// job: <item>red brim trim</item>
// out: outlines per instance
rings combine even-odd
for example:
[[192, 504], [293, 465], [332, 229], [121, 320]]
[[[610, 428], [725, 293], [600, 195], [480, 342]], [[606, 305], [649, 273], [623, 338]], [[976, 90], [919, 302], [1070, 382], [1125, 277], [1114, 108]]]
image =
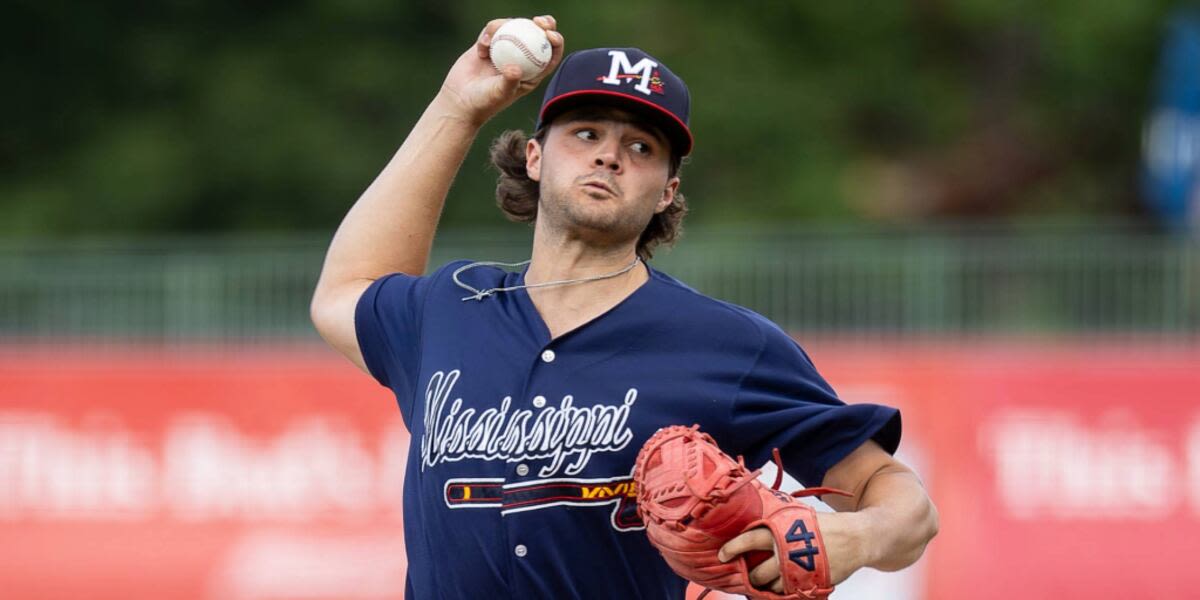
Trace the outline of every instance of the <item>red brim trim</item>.
[[675, 125], [677, 130], [682, 132], [686, 140], [686, 146], [679, 156], [685, 156], [689, 154], [694, 143], [693, 137], [687, 125], [673, 113], [659, 105], [652, 102], [622, 93], [603, 90], [578, 90], [559, 95], [546, 102], [540, 111], [538, 121], [544, 123], [544, 118], [549, 109], [564, 99], [581, 96], [598, 95], [613, 97], [647, 107], [668, 118]]

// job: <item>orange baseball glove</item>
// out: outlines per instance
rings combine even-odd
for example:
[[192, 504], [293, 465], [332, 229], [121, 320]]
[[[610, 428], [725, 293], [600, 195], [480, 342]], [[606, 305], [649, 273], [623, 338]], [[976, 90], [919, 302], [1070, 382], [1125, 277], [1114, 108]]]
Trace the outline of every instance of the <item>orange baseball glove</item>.
[[[833, 493], [850, 495], [830, 488], [809, 488], [790, 495], [778, 490], [783, 472], [777, 449], [774, 454], [780, 473], [770, 489], [757, 480], [760, 471], [748, 471], [740, 457], [736, 462], [720, 449], [711, 436], [700, 432], [698, 427], [673, 426], [661, 429], [646, 442], [637, 458], [634, 475], [638, 490], [638, 512], [644, 521], [648, 537], [677, 574], [708, 589], [704, 595], [713, 589], [757, 599], [781, 600], [824, 599], [833, 591], [827, 555], [817, 523], [816, 511], [796, 497]], [[784, 595], [752, 586], [748, 572], [772, 555], [768, 552], [745, 553], [723, 564], [718, 558], [718, 550], [735, 536], [761, 525], [771, 531], [779, 558]]]

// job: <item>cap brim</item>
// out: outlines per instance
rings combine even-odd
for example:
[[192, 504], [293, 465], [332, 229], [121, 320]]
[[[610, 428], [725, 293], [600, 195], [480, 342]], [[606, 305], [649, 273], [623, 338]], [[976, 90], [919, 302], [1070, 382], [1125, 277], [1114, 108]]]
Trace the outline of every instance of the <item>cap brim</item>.
[[678, 152], [679, 156], [687, 156], [692, 149], [693, 139], [689, 129], [678, 117], [659, 105], [623, 93], [600, 90], [578, 90], [557, 96], [544, 104], [538, 120], [539, 126], [543, 126], [566, 111], [580, 106], [598, 104], [632, 110], [654, 122], [664, 133]]

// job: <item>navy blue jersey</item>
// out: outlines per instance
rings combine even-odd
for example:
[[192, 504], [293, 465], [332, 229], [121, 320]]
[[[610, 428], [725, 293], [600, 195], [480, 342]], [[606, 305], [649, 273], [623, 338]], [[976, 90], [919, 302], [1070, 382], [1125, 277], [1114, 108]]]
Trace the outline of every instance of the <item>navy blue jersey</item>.
[[[360, 349], [371, 375], [393, 391], [412, 438], [403, 493], [409, 600], [477, 598], [683, 598], [686, 582], [673, 573], [648, 541], [636, 512], [636, 492], [631, 476], [638, 449], [659, 427], [698, 424], [731, 455], [744, 455], [749, 466], [763, 465], [778, 446], [789, 473], [807, 486], [818, 485], [830, 467], [870, 438], [894, 453], [900, 438], [900, 413], [886, 406], [842, 403], [797, 343], [771, 322], [752, 311], [705, 296], [653, 268], [648, 281], [606, 314], [554, 340], [524, 289], [463, 302], [468, 293], [452, 281], [451, 273], [466, 262], [456, 262], [422, 278], [395, 273], [373, 282], [358, 303], [355, 322]], [[478, 266], [463, 273], [459, 279], [477, 289], [523, 285], [524, 274]]]

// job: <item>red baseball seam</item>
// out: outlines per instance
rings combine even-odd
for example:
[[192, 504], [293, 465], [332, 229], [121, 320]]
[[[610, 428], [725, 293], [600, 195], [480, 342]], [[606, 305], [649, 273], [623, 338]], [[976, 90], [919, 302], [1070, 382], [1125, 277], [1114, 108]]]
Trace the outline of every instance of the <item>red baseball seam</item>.
[[502, 34], [493, 39], [492, 43], [493, 47], [497, 41], [507, 41], [515, 45], [529, 61], [539, 68], [544, 68], [548, 63], [540, 59], [535, 55], [531, 51], [520, 39], [510, 34]]

